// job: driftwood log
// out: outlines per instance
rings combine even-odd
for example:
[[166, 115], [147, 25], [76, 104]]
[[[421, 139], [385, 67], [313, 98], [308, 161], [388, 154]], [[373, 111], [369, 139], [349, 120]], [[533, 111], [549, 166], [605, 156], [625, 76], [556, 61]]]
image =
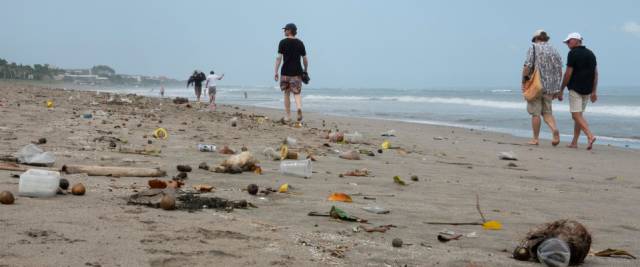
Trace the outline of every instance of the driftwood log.
[[99, 166], [83, 165], [64, 165], [62, 168], [62, 172], [69, 174], [81, 173], [85, 173], [90, 176], [103, 176], [126, 177], [161, 177], [166, 176], [166, 172], [157, 168], [147, 168], [125, 167]]
[[19, 165], [15, 163], [8, 163], [0, 162], [0, 170], [17, 171], [26, 171], [27, 169], [26, 167]]

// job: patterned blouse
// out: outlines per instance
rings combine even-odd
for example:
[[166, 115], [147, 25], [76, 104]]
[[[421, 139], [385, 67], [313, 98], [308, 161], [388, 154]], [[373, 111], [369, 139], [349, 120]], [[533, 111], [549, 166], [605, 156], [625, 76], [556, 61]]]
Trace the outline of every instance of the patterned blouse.
[[535, 63], [535, 68], [539, 69], [541, 77], [542, 87], [543, 85], [544, 94], [554, 94], [559, 92], [561, 88], [562, 78], [562, 67], [563, 65], [561, 56], [555, 48], [546, 42], [535, 43], [528, 50], [524, 66], [531, 68], [533, 60], [533, 49], [535, 46], [535, 52], [536, 56]]

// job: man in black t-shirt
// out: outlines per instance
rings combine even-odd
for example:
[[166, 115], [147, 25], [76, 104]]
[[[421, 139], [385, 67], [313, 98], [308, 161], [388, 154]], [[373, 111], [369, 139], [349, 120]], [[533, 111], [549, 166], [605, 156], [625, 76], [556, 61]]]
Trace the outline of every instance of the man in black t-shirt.
[[[302, 41], [296, 38], [297, 32], [296, 24], [290, 23], [283, 28], [285, 36], [280, 42], [278, 48], [278, 55], [276, 60], [274, 69], [275, 73], [274, 77], [275, 81], [280, 81], [280, 87], [284, 94], [284, 102], [286, 114], [285, 121], [290, 121], [291, 117], [290, 105], [290, 94], [293, 93], [295, 99], [297, 111], [297, 118], [298, 122], [302, 121], [302, 105], [301, 101], [302, 79], [303, 74], [306, 74], [308, 66], [308, 61], [304, 44]], [[301, 64], [301, 57], [304, 67]], [[282, 63], [282, 69], [279, 68]], [[280, 71], [281, 77], [278, 76]]]
[[[570, 49], [567, 60], [567, 66], [562, 85], [562, 90], [567, 86], [569, 90], [570, 111], [574, 122], [574, 134], [572, 142], [568, 147], [573, 148], [577, 148], [577, 144], [581, 130], [588, 137], [588, 145], [587, 149], [591, 150], [596, 139], [590, 130], [587, 122], [583, 115], [589, 98], [593, 104], [598, 100], [597, 96], [598, 74], [596, 58], [592, 51], [582, 45], [582, 36], [578, 33], [571, 33], [564, 41]], [[558, 100], [562, 101], [562, 92]]]
[[194, 88], [197, 100], [197, 103], [200, 104], [200, 100], [202, 89], [202, 82], [206, 80], [206, 76], [203, 72], [199, 72], [195, 70], [188, 80], [187, 87], [188, 88], [192, 83], [194, 84]]

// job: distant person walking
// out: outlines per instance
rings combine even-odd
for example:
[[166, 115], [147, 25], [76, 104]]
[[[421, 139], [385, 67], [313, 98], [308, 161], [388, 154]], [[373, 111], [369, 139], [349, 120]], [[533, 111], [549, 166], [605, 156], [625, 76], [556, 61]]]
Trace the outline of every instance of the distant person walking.
[[[297, 111], [297, 121], [301, 122], [303, 118], [302, 115], [302, 103], [301, 94], [303, 77], [307, 78], [308, 61], [305, 46], [303, 42], [296, 38], [297, 32], [297, 25], [290, 23], [283, 27], [285, 38], [281, 40], [278, 46], [278, 55], [276, 59], [274, 71], [275, 71], [274, 77], [275, 81], [280, 81], [280, 87], [284, 95], [284, 103], [286, 115], [285, 121], [289, 122], [291, 119], [291, 111], [290, 94], [293, 93], [295, 99]], [[301, 64], [301, 57], [304, 67]], [[279, 68], [282, 63], [282, 69]], [[279, 78], [279, 70], [281, 76]]]
[[160, 91], [160, 96], [163, 97], [164, 97], [165, 91], [164, 86], [161, 86]]
[[[582, 44], [583, 38], [579, 33], [570, 33], [564, 42], [571, 49], [568, 55], [567, 62], [567, 66], [562, 85], [562, 91], [566, 86], [569, 90], [569, 102], [570, 110], [574, 123], [574, 133], [572, 141], [568, 147], [577, 149], [580, 132], [583, 131], [588, 139], [588, 143], [587, 150], [591, 150], [596, 139], [594, 135], [590, 130], [587, 122], [583, 115], [589, 98], [593, 104], [598, 100], [597, 92], [598, 80], [598, 74], [596, 57], [592, 51], [588, 49]], [[562, 100], [562, 92], [559, 99]]]
[[206, 88], [208, 89], [209, 101], [209, 107], [211, 111], [215, 111], [216, 109], [215, 99], [216, 97], [216, 82], [217, 80], [221, 80], [224, 78], [224, 74], [220, 75], [216, 75], [214, 71], [210, 71], [210, 75], [207, 76], [205, 87]]
[[533, 139], [527, 144], [534, 145], [539, 145], [539, 135], [541, 127], [541, 115], [552, 132], [553, 136], [552, 145], [557, 146], [560, 141], [560, 136], [555, 119], [552, 113], [552, 100], [556, 98], [561, 91], [562, 75], [562, 59], [558, 51], [548, 42], [550, 38], [544, 30], [539, 30], [534, 33], [532, 40], [533, 44], [528, 50], [523, 70], [522, 89], [524, 93], [525, 89], [525, 83], [530, 79], [534, 69], [538, 70], [540, 74], [540, 78], [543, 89], [542, 95], [536, 99], [527, 102], [527, 110], [532, 119], [531, 121], [533, 133]]
[[202, 91], [202, 82], [206, 80], [206, 76], [203, 72], [199, 72], [195, 70], [188, 80], [187, 87], [188, 88], [192, 83], [194, 84], [194, 88], [198, 104], [200, 103], [200, 99]]

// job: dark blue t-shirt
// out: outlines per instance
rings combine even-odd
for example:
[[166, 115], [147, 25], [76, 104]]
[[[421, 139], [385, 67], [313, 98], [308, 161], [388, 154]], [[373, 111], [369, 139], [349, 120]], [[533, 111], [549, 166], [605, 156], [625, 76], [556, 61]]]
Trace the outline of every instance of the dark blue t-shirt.
[[283, 63], [281, 69], [281, 75], [288, 76], [302, 76], [303, 70], [301, 63], [301, 57], [306, 56], [306, 50], [303, 42], [296, 38], [286, 38], [281, 40], [278, 47], [278, 53], [283, 55]]
[[578, 93], [583, 95], [587, 95], [592, 93], [594, 85], [595, 73], [597, 63], [596, 58], [593, 52], [584, 46], [581, 46], [574, 48], [568, 53], [567, 66], [573, 68], [572, 75], [567, 86], [569, 90], [573, 90]]

